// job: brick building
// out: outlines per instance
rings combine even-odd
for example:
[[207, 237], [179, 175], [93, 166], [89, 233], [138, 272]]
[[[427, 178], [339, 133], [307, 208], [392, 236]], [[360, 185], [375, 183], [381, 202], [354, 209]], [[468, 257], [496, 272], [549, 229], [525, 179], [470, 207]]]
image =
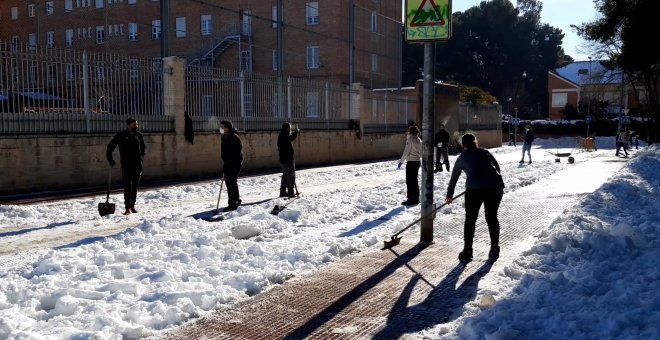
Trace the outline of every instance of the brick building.
[[[23, 44], [102, 52], [146, 58], [159, 58], [161, 54], [161, 39], [165, 33], [169, 38], [170, 54], [186, 58], [189, 63], [204, 63], [224, 68], [249, 70], [257, 73], [277, 74], [277, 44], [276, 1], [241, 0], [182, 0], [170, 1], [170, 14], [167, 25], [161, 25], [159, 0], [2, 0], [0, 4], [0, 41]], [[348, 83], [350, 66], [349, 58], [351, 25], [349, 19], [351, 1], [323, 0], [283, 0], [283, 75]], [[401, 15], [401, 1], [355, 0], [354, 41], [354, 81], [363, 84], [368, 88], [395, 87], [400, 82]], [[170, 26], [166, 33], [162, 30], [164, 26]]]

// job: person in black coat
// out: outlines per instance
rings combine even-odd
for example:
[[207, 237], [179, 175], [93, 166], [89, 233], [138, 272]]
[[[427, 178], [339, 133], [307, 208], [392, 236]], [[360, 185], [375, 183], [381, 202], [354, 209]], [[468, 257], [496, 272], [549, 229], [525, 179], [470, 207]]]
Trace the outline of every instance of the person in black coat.
[[278, 136], [277, 144], [279, 155], [279, 159], [282, 169], [282, 176], [279, 197], [287, 197], [291, 198], [295, 196], [294, 190], [295, 182], [295, 164], [294, 149], [292, 143], [298, 136], [299, 130], [297, 129], [292, 131], [290, 123], [283, 123], [281, 130]]
[[533, 131], [529, 125], [525, 127], [526, 134], [525, 132], [525, 135], [524, 142], [522, 150], [522, 158], [519, 164], [523, 164], [525, 159], [525, 152], [527, 152], [529, 159], [529, 163], [530, 165], [532, 163], [531, 152], [532, 141], [533, 142], [535, 138]]
[[228, 207], [224, 210], [236, 210], [241, 203], [237, 181], [243, 162], [242, 143], [237, 133], [237, 130], [233, 128], [233, 124], [229, 121], [225, 120], [220, 123], [221, 143], [221, 157], [224, 163], [221, 175], [225, 182], [227, 187], [228, 197]]
[[137, 188], [143, 169], [143, 161], [145, 154], [145, 145], [143, 136], [138, 130], [138, 122], [132, 118], [126, 120], [128, 130], [117, 133], [108, 145], [106, 152], [106, 156], [110, 166], [114, 166], [115, 162], [113, 159], [112, 154], [116, 147], [119, 146], [120, 160], [124, 185], [124, 195], [125, 211], [124, 215], [129, 215], [132, 213], [136, 213], [135, 204], [137, 193]]
[[448, 149], [450, 137], [449, 133], [445, 130], [445, 126], [442, 124], [439, 125], [440, 130], [435, 134], [434, 142], [436, 146], [436, 166], [434, 172], [443, 172], [442, 163], [444, 163], [447, 171], [451, 171], [450, 170], [448, 155]]

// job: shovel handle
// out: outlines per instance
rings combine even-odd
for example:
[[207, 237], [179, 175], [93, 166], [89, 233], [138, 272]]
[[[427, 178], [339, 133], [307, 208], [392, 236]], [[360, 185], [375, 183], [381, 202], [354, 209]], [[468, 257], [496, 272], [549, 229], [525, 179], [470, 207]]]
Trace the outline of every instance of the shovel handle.
[[[437, 207], [427, 214], [417, 219], [411, 223], [409, 224], [404, 228], [393, 235], [392, 234], [392, 239], [394, 239], [404, 231], [408, 229], [423, 219], [428, 217], [429, 216], [430, 216], [438, 210], [448, 204], [449, 203], [443, 203], [443, 204]], [[465, 191], [464, 191], [459, 194], [453, 197], [452, 200], [454, 200], [464, 195]]]
[[220, 209], [219, 208], [219, 204], [221, 199], [221, 195], [223, 187], [224, 181], [224, 175], [221, 179], [221, 182], [219, 194], [216, 206], [216, 210]]
[[108, 184], [107, 188], [106, 203], [109, 203], [109, 196], [111, 185], [112, 167], [109, 167], [108, 176]]

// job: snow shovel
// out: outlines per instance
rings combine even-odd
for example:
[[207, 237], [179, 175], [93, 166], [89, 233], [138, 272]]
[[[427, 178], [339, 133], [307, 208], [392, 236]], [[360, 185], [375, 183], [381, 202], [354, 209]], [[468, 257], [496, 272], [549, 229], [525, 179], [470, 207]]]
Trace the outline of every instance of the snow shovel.
[[219, 208], [219, 204], [221, 199], [221, 195], [223, 187], [224, 181], [224, 175], [221, 179], [221, 184], [218, 199], [217, 201], [216, 208], [214, 211], [216, 213], [218, 212]]
[[270, 214], [277, 215], [282, 211], [292, 202], [296, 199], [299, 198], [300, 194], [298, 191], [297, 186], [297, 185], [294, 181], [294, 185], [296, 192], [296, 193], [295, 197], [289, 199], [289, 200], [286, 204], [282, 205], [275, 205]]
[[[387, 241], [388, 240], [384, 241], [384, 245], [381, 250], [391, 249], [393, 247], [399, 244], [402, 237], [397, 236], [404, 231], [408, 229], [420, 221], [427, 217], [432, 215], [441, 208], [449, 203], [444, 203], [434, 209], [428, 214], [419, 218], [406, 226], [406, 227], [391, 236], [391, 240]], [[466, 192], [462, 192], [454, 197], [451, 199], [454, 200], [462, 196]]]
[[109, 203], [109, 196], [111, 181], [111, 177], [112, 167], [110, 167], [108, 177], [108, 183], [106, 201], [98, 204], [98, 209], [100, 216], [105, 216], [110, 214], [114, 214], [115, 210], [115, 204], [111, 203]]

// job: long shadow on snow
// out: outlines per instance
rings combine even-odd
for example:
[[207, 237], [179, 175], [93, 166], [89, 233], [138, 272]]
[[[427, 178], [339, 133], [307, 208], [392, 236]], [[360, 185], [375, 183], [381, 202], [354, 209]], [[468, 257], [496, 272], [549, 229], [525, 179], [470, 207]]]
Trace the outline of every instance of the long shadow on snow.
[[380, 217], [375, 220], [365, 220], [360, 224], [351, 230], [341, 233], [338, 237], [347, 237], [359, 234], [365, 231], [376, 227], [390, 220], [395, 216], [396, 216], [406, 209], [403, 207], [398, 207], [391, 210], [384, 215]]
[[8, 232], [0, 233], [0, 238], [20, 235], [36, 231], [52, 229], [62, 226], [74, 224], [77, 223], [74, 221], [69, 221], [65, 222], [51, 223], [44, 227], [29, 228], [25, 229], [17, 230]]

